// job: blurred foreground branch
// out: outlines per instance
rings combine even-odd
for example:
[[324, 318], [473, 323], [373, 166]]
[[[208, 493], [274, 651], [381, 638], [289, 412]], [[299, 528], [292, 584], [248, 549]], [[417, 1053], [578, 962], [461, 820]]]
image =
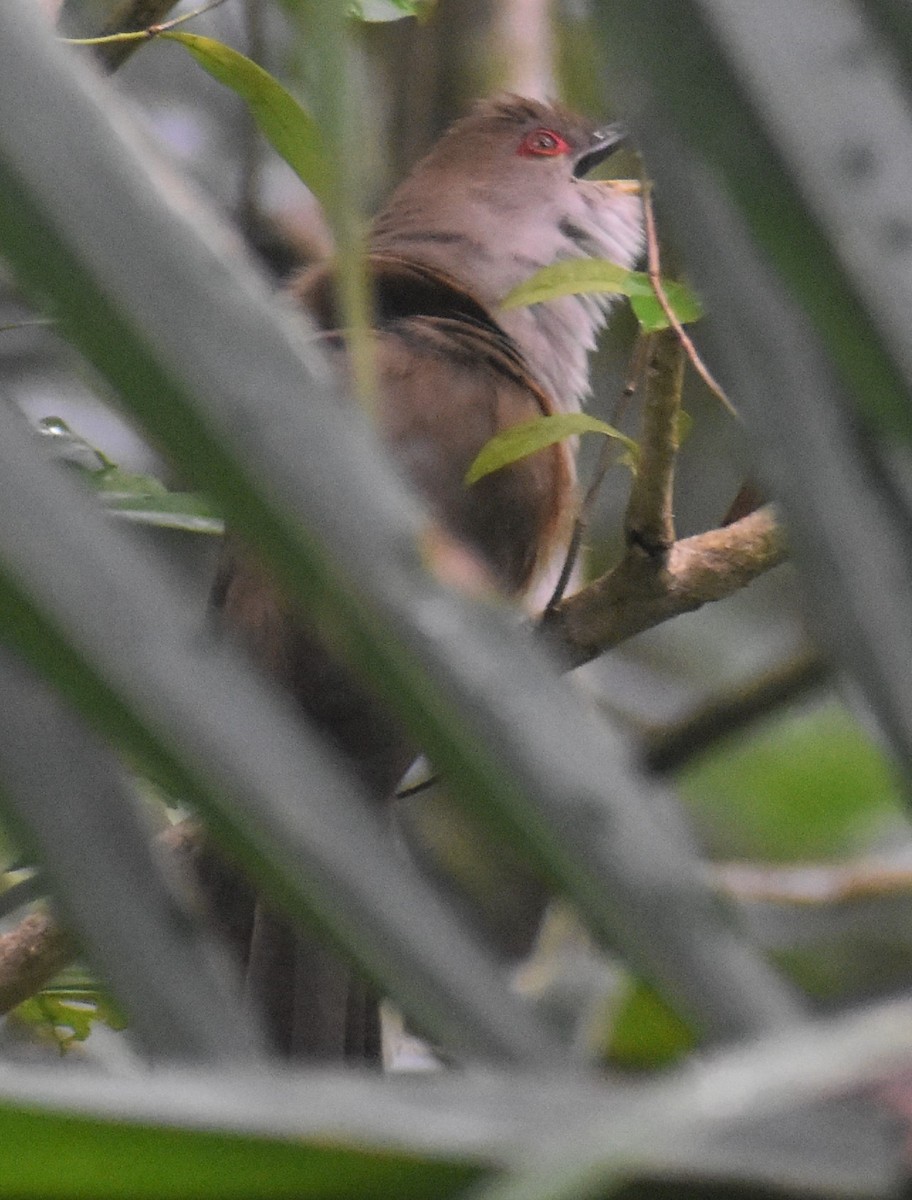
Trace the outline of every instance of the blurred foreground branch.
[[[25, 917], [8, 933], [0, 937], [0, 1016], [6, 1014], [47, 985], [61, 971], [72, 963], [79, 953], [79, 947], [72, 935], [61, 926], [53, 915], [36, 912]], [[202, 830], [195, 820], [186, 820], [166, 829], [155, 841], [175, 859], [181, 868], [189, 867], [201, 852], [203, 843]]]

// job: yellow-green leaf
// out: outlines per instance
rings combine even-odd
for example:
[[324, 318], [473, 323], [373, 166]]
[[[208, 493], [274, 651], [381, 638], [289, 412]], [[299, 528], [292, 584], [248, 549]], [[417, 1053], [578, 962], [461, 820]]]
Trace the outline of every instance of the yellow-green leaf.
[[567, 295], [593, 292], [629, 295], [638, 294], [653, 294], [647, 275], [629, 270], [607, 260], [591, 258], [575, 258], [562, 261], [543, 268], [511, 290], [501, 302], [503, 308], [514, 308], [543, 302]]
[[617, 440], [623, 444], [635, 463], [639, 448], [637, 443], [609, 424], [583, 413], [566, 413], [541, 417], [512, 427], [496, 435], [487, 442], [470, 466], [465, 479], [466, 485], [471, 485], [485, 476], [566, 438], [587, 433], [597, 433]]
[[653, 1069], [666, 1066], [680, 1059], [693, 1048], [694, 1038], [691, 1031], [652, 988], [640, 981], [630, 979], [627, 984], [626, 992], [616, 1015], [607, 1048], [607, 1058], [612, 1065], [630, 1069]]
[[[579, 258], [559, 262], [543, 268], [508, 293], [501, 303], [502, 308], [511, 308], [540, 303], [568, 295], [587, 293], [608, 293], [628, 296], [639, 321], [647, 332], [664, 328], [668, 322], [656, 298], [652, 284], [647, 273], [629, 270], [607, 260], [588, 258]], [[674, 312], [682, 323], [694, 321], [703, 314], [699, 300], [686, 285], [673, 281], [663, 281], [662, 286]]]
[[[674, 281], [665, 280], [661, 284], [666, 297], [679, 322], [685, 324], [698, 320], [704, 313], [699, 300], [685, 285]], [[630, 294], [631, 306], [644, 332], [653, 332], [666, 328], [669, 322], [654, 292], [650, 289], [649, 295]]]
[[330, 174], [320, 132], [313, 119], [290, 93], [270, 75], [250, 59], [218, 41], [194, 34], [172, 31], [159, 36], [183, 45], [204, 69], [217, 80], [232, 90], [246, 102], [260, 130], [280, 156], [289, 164], [303, 182], [322, 202], [327, 199]]
[[388, 22], [412, 16], [417, 17], [420, 21], [428, 18], [437, 0], [350, 0], [349, 9], [351, 15], [366, 22]]

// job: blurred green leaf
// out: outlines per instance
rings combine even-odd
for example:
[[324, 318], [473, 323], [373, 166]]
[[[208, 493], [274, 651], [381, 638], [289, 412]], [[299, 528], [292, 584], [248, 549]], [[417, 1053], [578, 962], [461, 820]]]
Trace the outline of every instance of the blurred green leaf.
[[[215, 508], [205, 496], [197, 493], [170, 493], [154, 478], [122, 472], [115, 468], [113, 473], [107, 472], [98, 473], [103, 477], [89, 476], [90, 484], [96, 488], [104, 508], [120, 518], [142, 524], [188, 532], [221, 535], [224, 531], [224, 523]], [[158, 487], [144, 488], [145, 480]]]
[[[666, 327], [668, 323], [655, 295], [647, 273], [629, 270], [604, 259], [579, 258], [563, 261], [541, 269], [508, 293], [501, 303], [502, 308], [511, 308], [540, 303], [568, 295], [586, 293], [622, 294], [629, 297], [635, 313], [646, 331], [655, 331]], [[663, 289], [678, 319], [683, 323], [691, 322], [702, 316], [702, 307], [693, 292], [682, 283], [662, 280]]]
[[387, 22], [413, 16], [421, 20], [426, 19], [431, 14], [437, 0], [350, 0], [349, 11], [351, 16], [367, 22]]
[[606, 1054], [611, 1065], [636, 1069], [653, 1069], [669, 1065], [694, 1049], [695, 1043], [692, 1033], [650, 986], [638, 980], [631, 979], [612, 1024]]
[[98, 496], [105, 509], [124, 519], [143, 524], [185, 531], [219, 535], [224, 532], [224, 523], [211, 502], [202, 494], [169, 492], [163, 483], [152, 475], [124, 471], [101, 451], [72, 430], [65, 422], [56, 417], [47, 417], [38, 422], [37, 430], [52, 446], [55, 457], [77, 470]]
[[638, 444], [609, 424], [583, 413], [564, 413], [540, 417], [514, 426], [496, 435], [487, 442], [470, 466], [465, 478], [466, 485], [473, 484], [487, 475], [564, 439], [586, 433], [597, 433], [617, 440], [625, 447], [633, 462], [636, 462], [639, 449]]
[[159, 36], [183, 45], [207, 72], [246, 101], [259, 128], [276, 151], [292, 168], [309, 189], [323, 202], [329, 195], [329, 169], [320, 131], [313, 119], [287, 90], [257, 64], [231, 48], [213, 39], [182, 32], [167, 32]]
[[73, 987], [60, 985], [46, 988], [16, 1007], [12, 1014], [13, 1018], [35, 1027], [39, 1031], [45, 1031], [52, 1037], [64, 1054], [74, 1043], [87, 1040], [95, 1024], [100, 1022], [115, 1030], [125, 1030], [127, 1023], [123, 1015], [110, 998], [94, 987], [88, 986]]
[[31, 1106], [19, 1109], [8, 1104], [0, 1107], [0, 1140], [3, 1169], [0, 1179], [0, 1196], [18, 1198], [91, 1197], [95, 1200], [208, 1200], [246, 1200], [250, 1197], [341, 1200], [356, 1196], [361, 1200], [441, 1198], [457, 1194], [479, 1171], [474, 1166], [423, 1159], [401, 1152], [372, 1150], [339, 1142], [305, 1142], [285, 1136], [264, 1136], [228, 1129], [182, 1128], [58, 1112], [37, 1111]]
[[817, 710], [779, 717], [748, 737], [738, 738], [685, 770], [681, 778], [682, 793], [701, 821], [702, 836], [716, 856], [786, 862], [836, 857], [854, 851], [901, 814], [902, 802], [887, 759], [862, 728], [842, 707], [833, 702]]

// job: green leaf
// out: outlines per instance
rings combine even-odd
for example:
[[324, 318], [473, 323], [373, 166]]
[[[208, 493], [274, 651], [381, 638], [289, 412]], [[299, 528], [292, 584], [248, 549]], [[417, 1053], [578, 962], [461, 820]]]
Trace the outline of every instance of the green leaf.
[[259, 128], [275, 150], [292, 168], [309, 189], [323, 202], [329, 193], [329, 168], [320, 132], [314, 120], [291, 94], [270, 75], [250, 59], [218, 41], [190, 33], [168, 32], [159, 36], [183, 45], [208, 73], [245, 100]]
[[349, 15], [366, 22], [387, 22], [413, 16], [421, 20], [427, 19], [435, 5], [436, 0], [351, 0], [349, 7]]
[[[500, 304], [505, 309], [540, 303], [568, 295], [588, 293], [622, 294], [629, 297], [635, 313], [646, 331], [653, 331], [666, 327], [668, 322], [655, 296], [653, 287], [646, 273], [629, 270], [604, 259], [580, 258], [560, 262], [544, 268], [510, 291]], [[702, 316], [702, 308], [697, 297], [682, 283], [662, 280], [663, 289], [678, 319], [683, 323], [691, 322]]]
[[[698, 320], [704, 313], [699, 299], [683, 284], [674, 281], [664, 280], [662, 286], [666, 297], [679, 322], [685, 324]], [[631, 306], [644, 332], [655, 332], [668, 327], [669, 322], [654, 292], [650, 289], [649, 294], [630, 294]]]
[[609, 424], [583, 413], [567, 413], [540, 417], [512, 427], [496, 435], [487, 442], [470, 466], [465, 478], [466, 485], [471, 485], [487, 475], [566, 438], [586, 433], [597, 433], [617, 440], [625, 446], [633, 462], [636, 462], [639, 450], [638, 444]]
[[126, 1020], [110, 999], [96, 988], [88, 987], [57, 987], [44, 989], [12, 1010], [15, 1018], [50, 1034], [64, 1054], [74, 1043], [86, 1041], [96, 1023], [100, 1022], [117, 1031], [126, 1029]]
[[559, 262], [543, 268], [512, 289], [501, 301], [501, 307], [506, 309], [540, 303], [567, 295], [594, 292], [630, 295], [637, 293], [650, 295], [652, 290], [647, 277], [641, 273], [629, 270], [607, 260], [590, 258], [577, 258]]
[[607, 1056], [612, 1065], [636, 1069], [653, 1069], [665, 1066], [681, 1058], [695, 1048], [693, 1034], [651, 987], [639, 980], [631, 980], [615, 1017], [607, 1049]]
[[220, 535], [224, 532], [224, 523], [208, 498], [198, 493], [171, 493], [160, 480], [148, 474], [126, 472], [57, 417], [47, 417], [38, 422], [38, 433], [50, 441], [55, 457], [77, 471], [97, 494], [105, 509], [123, 519], [137, 523], [197, 533]]
[[100, 498], [106, 510], [121, 519], [141, 524], [187, 532], [219, 536], [224, 533], [224, 523], [209, 500], [199, 493], [169, 493], [165, 491], [148, 493], [120, 493], [101, 490]]
[[356, 1196], [361, 1200], [384, 1200], [389, 1196], [410, 1200], [459, 1196], [480, 1173], [478, 1165], [452, 1156], [448, 1162], [395, 1147], [387, 1149], [345, 1142], [341, 1137], [308, 1140], [233, 1127], [211, 1129], [205, 1113], [183, 1127], [163, 1122], [158, 1113], [139, 1121], [131, 1115], [117, 1120], [97, 1113], [0, 1103], [0, 1128], [4, 1165], [0, 1196], [34, 1200], [50, 1196], [114, 1200], [127, 1195], [137, 1200], [240, 1200], [251, 1196], [279, 1200], [335, 1200]]
[[159, 480], [152, 476], [124, 471], [112, 464], [103, 470], [87, 473], [87, 480], [106, 510], [123, 519], [142, 524], [191, 532], [221, 535], [224, 531], [224, 523], [209, 499], [202, 494], [169, 492]]

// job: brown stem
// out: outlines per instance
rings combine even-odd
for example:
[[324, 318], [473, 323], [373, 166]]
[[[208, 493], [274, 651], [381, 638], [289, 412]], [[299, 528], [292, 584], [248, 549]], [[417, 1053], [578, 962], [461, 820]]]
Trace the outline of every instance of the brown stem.
[[7, 1013], [39, 990], [74, 959], [77, 953], [76, 941], [48, 915], [35, 913], [28, 916], [11, 931], [0, 938], [0, 1014]]
[[684, 356], [679, 341], [671, 329], [650, 336], [648, 354], [647, 383], [638, 466], [625, 516], [625, 540], [629, 549], [636, 546], [651, 556], [663, 557], [674, 543], [673, 500], [674, 467], [678, 446], [678, 422], [683, 381]]
[[643, 180], [642, 192], [647, 249], [647, 273], [657, 300], [671, 328], [674, 332], [695, 370], [709, 389], [730, 413], [737, 417], [737, 411], [700, 356], [692, 340], [677, 317], [665, 293], [661, 278], [659, 247], [651, 195], [651, 185], [647, 180]]

